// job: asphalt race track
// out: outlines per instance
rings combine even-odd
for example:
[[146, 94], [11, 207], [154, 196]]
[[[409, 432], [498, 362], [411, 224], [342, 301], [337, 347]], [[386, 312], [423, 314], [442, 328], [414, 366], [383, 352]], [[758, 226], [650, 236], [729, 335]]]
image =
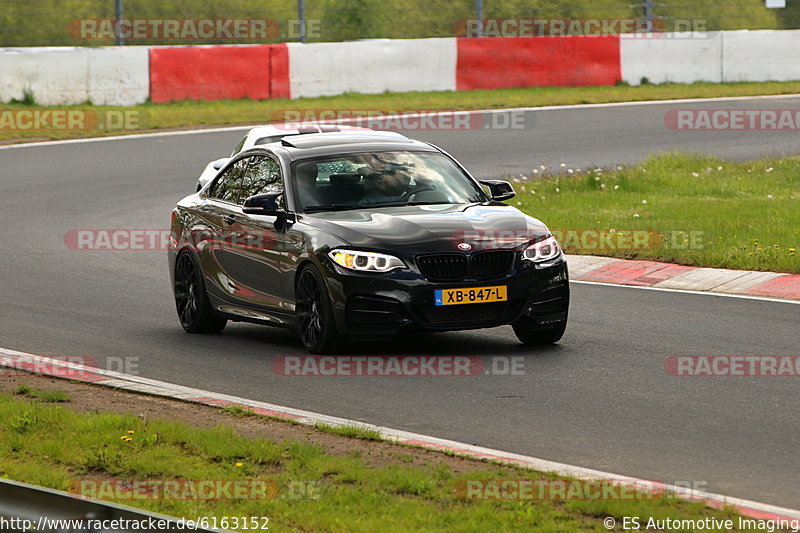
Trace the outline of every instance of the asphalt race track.
[[[597, 469], [666, 482], [690, 482], [707, 491], [795, 508], [800, 500], [800, 486], [797, 482], [797, 443], [800, 438], [796, 383], [793, 379], [679, 378], [667, 375], [663, 362], [671, 355], [797, 355], [798, 306], [785, 303], [574, 284], [570, 327], [561, 345], [539, 350], [522, 348], [508, 327], [482, 331], [433, 335], [385, 345], [355, 345], [352, 353], [524, 357], [524, 375], [453, 378], [364, 378], [280, 377], [269, 368], [273, 357], [305, 353], [292, 332], [233, 323], [219, 336], [189, 336], [179, 327], [169, 285], [165, 252], [90, 252], [69, 250], [63, 241], [67, 230], [90, 228], [163, 229], [176, 200], [194, 190], [196, 178], [207, 161], [228, 154], [241, 132], [204, 133], [0, 150], [0, 222], [2, 226], [0, 347], [44, 355], [81, 355], [94, 357], [103, 368], [107, 357], [126, 357], [138, 364], [137, 372], [147, 377]], [[798, 108], [800, 98], [693, 104], [648, 105], [530, 112], [532, 128], [520, 131], [411, 132], [450, 151], [479, 176], [528, 171], [539, 164], [580, 166], [631, 163], [659, 150], [696, 150], [736, 159], [800, 152], [795, 135], [763, 132], [690, 133], [667, 130], [662, 119], [667, 108]]]

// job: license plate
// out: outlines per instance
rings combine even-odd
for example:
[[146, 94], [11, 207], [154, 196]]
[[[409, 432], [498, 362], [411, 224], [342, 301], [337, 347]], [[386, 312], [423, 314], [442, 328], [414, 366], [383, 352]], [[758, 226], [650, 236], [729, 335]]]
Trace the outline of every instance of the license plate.
[[490, 287], [479, 287], [435, 290], [435, 306], [468, 304], [507, 301], [507, 286], [494, 286]]

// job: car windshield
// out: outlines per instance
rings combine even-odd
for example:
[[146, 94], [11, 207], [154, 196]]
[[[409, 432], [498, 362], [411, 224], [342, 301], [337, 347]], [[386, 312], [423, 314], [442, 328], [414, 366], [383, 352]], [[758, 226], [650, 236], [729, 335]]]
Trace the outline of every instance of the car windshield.
[[486, 195], [449, 157], [439, 153], [428, 152], [391, 151], [361, 153], [331, 156], [297, 161], [292, 165], [292, 173], [301, 210], [305, 212], [431, 204], [465, 204], [486, 201]]

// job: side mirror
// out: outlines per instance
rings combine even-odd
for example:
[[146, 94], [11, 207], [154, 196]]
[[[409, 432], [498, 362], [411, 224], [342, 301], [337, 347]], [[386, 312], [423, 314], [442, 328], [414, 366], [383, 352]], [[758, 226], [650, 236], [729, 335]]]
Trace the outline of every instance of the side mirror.
[[284, 193], [267, 193], [269, 194], [264, 194], [252, 196], [246, 199], [243, 205], [242, 211], [246, 214], [273, 216], [279, 216], [284, 213], [280, 208], [277, 199]]
[[231, 158], [221, 158], [212, 162], [212, 167], [216, 170], [220, 170], [230, 159]]
[[512, 186], [509, 182], [501, 180], [480, 180], [480, 183], [489, 187], [491, 199], [495, 201], [504, 201], [513, 198], [516, 194]]

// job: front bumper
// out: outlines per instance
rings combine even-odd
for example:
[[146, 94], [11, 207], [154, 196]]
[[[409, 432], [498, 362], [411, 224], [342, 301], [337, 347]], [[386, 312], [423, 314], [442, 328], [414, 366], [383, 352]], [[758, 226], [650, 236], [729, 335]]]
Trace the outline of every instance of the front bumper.
[[[403, 330], [444, 331], [478, 329], [510, 324], [525, 317], [530, 327], [547, 329], [557, 322], [565, 320], [569, 304], [568, 266], [563, 259], [543, 268], [519, 258], [507, 274], [490, 279], [467, 280], [456, 282], [432, 282], [413, 270], [398, 270], [385, 274], [363, 274], [345, 270], [331, 263], [327, 264], [328, 286], [333, 305], [335, 318], [339, 332], [354, 337], [389, 338]], [[496, 285], [507, 285], [508, 301], [500, 302], [442, 306], [435, 306], [433, 293], [439, 289], [483, 287]]]

